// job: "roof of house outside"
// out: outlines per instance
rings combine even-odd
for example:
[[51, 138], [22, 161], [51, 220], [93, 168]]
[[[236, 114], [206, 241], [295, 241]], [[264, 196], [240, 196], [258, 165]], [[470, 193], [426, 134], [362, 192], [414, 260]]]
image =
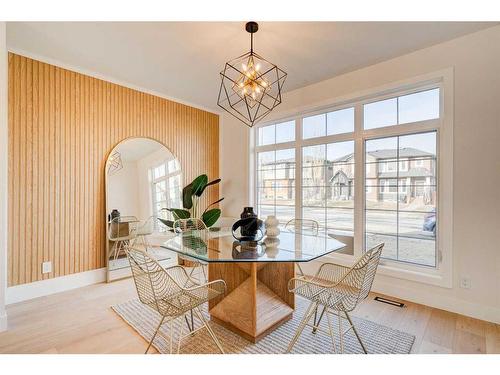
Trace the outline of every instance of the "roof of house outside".
[[[435, 155], [431, 153], [421, 150], [413, 148], [400, 148], [399, 151], [399, 157], [402, 158], [430, 157], [434, 157]], [[381, 150], [370, 151], [366, 153], [368, 154], [376, 159], [394, 159], [398, 157], [398, 149], [383, 149]], [[352, 153], [343, 156], [332, 161], [335, 162], [346, 162], [350, 160], [355, 155]]]
[[[422, 157], [431, 157], [435, 156], [434, 154], [421, 150], [413, 148], [399, 148], [399, 158]], [[382, 150], [371, 151], [367, 153], [377, 159], [383, 159], [394, 158], [398, 157], [398, 149], [386, 149]]]
[[353, 180], [354, 178], [353, 174], [350, 173], [350, 171], [346, 171], [341, 169], [337, 171], [329, 180], [332, 184], [336, 179], [339, 179], [341, 175], [345, 176], [345, 178], [349, 180]]
[[[435, 157], [435, 155], [426, 151], [421, 150], [414, 148], [399, 148], [399, 158]], [[394, 159], [398, 157], [398, 149], [383, 149], [381, 150], [370, 151], [366, 153], [368, 154], [376, 159]], [[345, 162], [349, 162], [355, 155], [351, 153], [332, 160], [328, 160], [326, 164]], [[285, 159], [281, 159], [271, 162], [262, 165], [289, 164], [295, 164], [295, 158], [289, 158]], [[302, 160], [306, 163], [311, 162], [318, 162], [318, 164], [322, 163], [325, 159], [318, 158], [308, 155]]]
[[398, 178], [411, 177], [432, 177], [433, 175], [430, 171], [424, 168], [413, 168], [407, 171], [400, 171], [399, 174], [396, 172], [384, 172], [381, 173], [376, 177], [381, 178], [395, 178], [400, 177]]

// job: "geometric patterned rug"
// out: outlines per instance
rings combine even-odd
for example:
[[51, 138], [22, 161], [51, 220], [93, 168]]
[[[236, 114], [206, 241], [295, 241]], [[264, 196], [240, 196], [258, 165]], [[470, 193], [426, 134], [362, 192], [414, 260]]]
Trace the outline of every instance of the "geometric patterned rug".
[[[283, 324], [255, 344], [213, 322], [209, 323], [220, 341], [225, 353], [240, 354], [277, 354], [284, 353], [300, 322], [308, 306], [308, 301], [301, 298], [296, 298], [296, 306], [293, 318]], [[369, 354], [406, 354], [410, 352], [415, 339], [413, 335], [360, 318], [353, 316], [353, 321]], [[113, 310], [148, 342], [160, 321], [160, 314], [135, 299], [130, 301], [112, 306]], [[291, 353], [304, 354], [334, 354], [330, 337], [320, 332], [313, 334], [310, 327], [306, 327]], [[220, 354], [205, 328], [183, 339], [181, 343], [181, 354]], [[351, 329], [344, 337], [344, 353], [349, 354], [364, 353]], [[169, 340], [158, 333], [152, 345], [161, 353], [169, 353]], [[180, 324], [185, 324], [184, 319], [176, 319], [173, 324], [174, 328], [173, 342], [174, 346], [173, 353], [177, 351], [177, 336], [180, 329]], [[338, 319], [334, 316], [332, 320], [333, 331], [338, 332]], [[169, 337], [169, 324], [164, 324], [161, 330], [164, 335]], [[328, 331], [327, 319], [322, 319], [320, 328]], [[202, 308], [203, 312], [208, 318], [207, 305]], [[199, 322], [195, 321], [195, 327], [199, 327]], [[348, 326], [344, 322], [344, 331]], [[182, 333], [186, 334], [185, 326]]]

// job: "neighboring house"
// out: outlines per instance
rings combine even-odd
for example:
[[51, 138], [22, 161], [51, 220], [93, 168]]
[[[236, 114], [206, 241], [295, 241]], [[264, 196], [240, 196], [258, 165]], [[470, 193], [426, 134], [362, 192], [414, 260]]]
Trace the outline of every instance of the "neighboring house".
[[269, 163], [263, 165], [259, 178], [260, 184], [260, 204], [274, 204], [274, 200], [284, 202], [283, 204], [290, 200], [294, 199], [295, 173], [295, 159], [284, 159]]
[[[398, 201], [405, 203], [412, 203], [417, 197], [422, 205], [433, 204], [435, 199], [435, 159], [433, 154], [413, 148], [401, 148], [399, 152], [399, 164], [397, 160], [399, 150], [393, 149], [378, 150], [367, 153], [365, 162], [366, 168], [366, 199], [373, 201]], [[304, 201], [331, 199], [340, 200], [351, 200], [354, 195], [354, 153], [336, 159], [327, 161], [309, 156], [303, 162], [302, 176]], [[264, 164], [259, 179], [261, 186], [260, 198], [262, 204], [271, 203], [276, 197], [276, 203], [285, 202], [294, 198], [295, 174], [295, 159], [291, 158]], [[307, 187], [316, 187], [319, 189], [307, 189]]]
[[408, 203], [412, 202], [415, 198], [419, 198], [424, 205], [433, 204], [435, 199], [435, 159], [433, 154], [414, 148], [403, 148], [399, 150], [399, 162], [395, 159], [398, 157], [397, 150], [391, 149], [373, 151], [367, 153], [366, 160], [366, 199], [374, 201], [395, 201], [399, 199], [400, 202]]

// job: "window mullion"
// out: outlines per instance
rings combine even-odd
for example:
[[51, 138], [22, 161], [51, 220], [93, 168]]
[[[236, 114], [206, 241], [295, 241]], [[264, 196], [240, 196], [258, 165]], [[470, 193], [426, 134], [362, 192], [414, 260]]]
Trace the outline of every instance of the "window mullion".
[[354, 148], [355, 156], [354, 160], [355, 164], [354, 179], [355, 188], [354, 201], [354, 256], [358, 257], [362, 255], [364, 247], [364, 209], [365, 189], [364, 166], [364, 140], [362, 136], [363, 126], [363, 107], [360, 103], [355, 106], [355, 143]]
[[297, 218], [302, 218], [302, 118], [297, 118], [295, 125], [295, 137], [296, 141], [295, 152], [295, 216]]
[[[397, 168], [396, 177], [396, 235], [396, 258], [399, 262], [400, 259], [399, 254], [399, 221], [400, 217], [399, 212], [399, 173], [400, 151], [400, 138], [398, 135], [397, 139], [396, 164]], [[398, 111], [398, 118], [399, 116], [399, 109]]]

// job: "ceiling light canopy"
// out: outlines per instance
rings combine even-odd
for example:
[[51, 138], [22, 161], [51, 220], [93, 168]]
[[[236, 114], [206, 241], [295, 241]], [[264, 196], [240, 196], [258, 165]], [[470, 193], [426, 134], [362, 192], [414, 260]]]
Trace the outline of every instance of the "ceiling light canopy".
[[221, 73], [221, 82], [218, 99], [218, 105], [247, 125], [251, 127], [260, 120], [272, 111], [275, 107], [281, 103], [281, 92], [287, 73], [262, 57], [253, 51], [253, 34], [258, 31], [258, 23], [249, 21], [246, 25], [246, 31], [250, 33], [251, 37], [250, 51], [226, 63], [224, 69]]

